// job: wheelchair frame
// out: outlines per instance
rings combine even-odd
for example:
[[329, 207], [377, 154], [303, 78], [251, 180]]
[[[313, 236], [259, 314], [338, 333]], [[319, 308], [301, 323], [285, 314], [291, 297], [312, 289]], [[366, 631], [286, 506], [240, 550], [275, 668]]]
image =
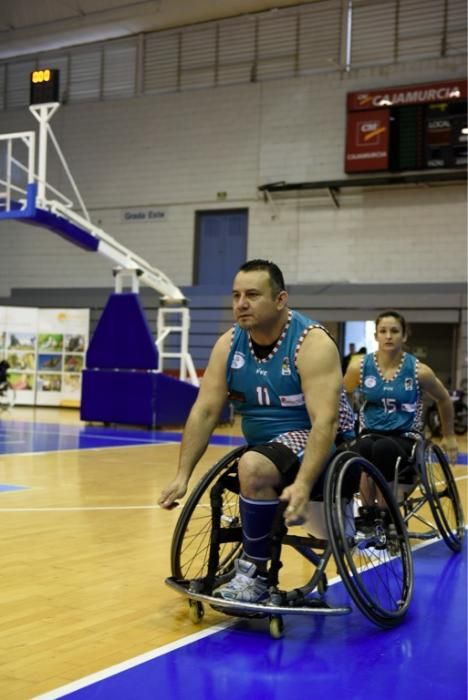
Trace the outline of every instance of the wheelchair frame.
[[[326, 602], [327, 580], [324, 568], [333, 556], [344, 585], [355, 604], [370, 621], [383, 628], [391, 628], [402, 621], [408, 610], [413, 590], [413, 567], [411, 550], [401, 512], [385, 479], [375, 467], [357, 454], [348, 451], [336, 454], [327, 468], [324, 490], [323, 505], [326, 527], [326, 540], [312, 534], [296, 535], [289, 532], [283, 519], [284, 503], [279, 506], [271, 535], [271, 557], [268, 575], [268, 598], [258, 604], [224, 600], [213, 595], [216, 588], [231, 577], [234, 560], [242, 553], [242, 534], [238, 505], [239, 484], [236, 465], [247, 446], [231, 451], [205, 474], [192, 491], [179, 517], [173, 536], [171, 552], [171, 575], [165, 583], [189, 599], [190, 618], [196, 623], [204, 615], [204, 603], [223, 613], [243, 617], [268, 617], [271, 636], [281, 638], [283, 631], [283, 614], [340, 615], [352, 612], [349, 604], [332, 607]], [[313, 566], [312, 575], [303, 585], [292, 590], [281, 590], [278, 585], [282, 546], [290, 546]], [[363, 524], [359, 515], [360, 504], [355, 495], [351, 496], [350, 483], [358, 485], [360, 471], [365, 471], [382, 493], [386, 508], [386, 517], [378, 507], [369, 523]]]
[[[424, 531], [409, 530], [409, 539], [428, 540], [441, 537], [451, 550], [457, 553], [461, 551], [465, 535], [464, 514], [457, 486], [451, 468], [443, 451], [439, 446], [419, 433], [406, 433], [405, 436], [415, 440], [409, 460], [405, 454], [397, 458], [393, 488], [394, 495], [402, 510], [404, 520], [407, 526], [413, 519], [428, 528]], [[413, 473], [415, 478], [412, 483], [405, 484], [400, 481], [407, 473]], [[427, 503], [434, 522], [420, 512]], [[407, 462], [401, 470], [402, 462]]]

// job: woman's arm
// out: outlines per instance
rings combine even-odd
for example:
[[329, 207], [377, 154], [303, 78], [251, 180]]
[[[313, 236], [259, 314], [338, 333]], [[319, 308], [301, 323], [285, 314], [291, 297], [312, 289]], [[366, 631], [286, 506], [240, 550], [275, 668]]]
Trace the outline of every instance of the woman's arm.
[[454, 414], [453, 403], [447, 390], [443, 384], [430, 367], [424, 364], [420, 364], [418, 374], [421, 389], [431, 397], [436, 403], [440, 418], [445, 445], [451, 466], [457, 462], [458, 446], [454, 430]]
[[343, 380], [344, 387], [346, 392], [350, 394], [358, 387], [360, 383], [360, 379], [361, 363], [363, 359], [362, 355], [352, 357], [349, 364]]

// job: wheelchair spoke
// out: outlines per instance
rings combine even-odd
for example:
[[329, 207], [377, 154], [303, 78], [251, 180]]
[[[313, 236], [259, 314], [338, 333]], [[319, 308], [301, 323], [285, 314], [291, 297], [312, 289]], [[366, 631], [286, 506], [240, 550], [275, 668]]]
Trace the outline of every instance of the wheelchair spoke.
[[354, 549], [353, 556], [353, 563], [350, 568], [354, 576], [359, 577], [366, 590], [370, 604], [377, 610], [382, 609], [398, 612], [402, 604], [401, 593], [404, 583], [404, 572], [398, 557], [391, 555], [387, 549], [374, 549], [370, 544], [369, 547], [362, 550], [358, 549], [358, 555]]

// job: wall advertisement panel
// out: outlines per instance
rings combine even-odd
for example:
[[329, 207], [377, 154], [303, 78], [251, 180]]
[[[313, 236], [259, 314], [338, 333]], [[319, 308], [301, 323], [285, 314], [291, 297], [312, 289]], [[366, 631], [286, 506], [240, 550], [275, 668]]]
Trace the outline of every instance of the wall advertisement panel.
[[10, 366], [9, 373], [9, 382], [16, 391], [16, 403], [22, 405], [67, 406], [79, 406], [81, 395], [81, 372], [85, 363], [85, 353], [89, 338], [89, 309], [44, 309], [20, 307], [0, 307], [0, 359], [6, 359]]

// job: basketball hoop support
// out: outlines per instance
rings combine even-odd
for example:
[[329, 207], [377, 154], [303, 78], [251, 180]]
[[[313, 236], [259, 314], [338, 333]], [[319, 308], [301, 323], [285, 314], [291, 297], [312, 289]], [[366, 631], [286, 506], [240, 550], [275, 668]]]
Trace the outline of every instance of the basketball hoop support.
[[[188, 350], [189, 341], [190, 315], [185, 295], [166, 275], [92, 223], [80, 193], [49, 123], [60, 106], [59, 102], [30, 105], [29, 109], [40, 126], [37, 141], [37, 173], [35, 169], [36, 136], [33, 131], [0, 135], [0, 142], [6, 142], [5, 172], [6, 179], [0, 178], [0, 185], [5, 185], [5, 193], [0, 192], [0, 219], [22, 219], [23, 223], [42, 224], [47, 220], [47, 228], [83, 248], [100, 253], [119, 265], [115, 281], [116, 291], [122, 291], [124, 277], [130, 277], [133, 292], [138, 293], [141, 281], [161, 294], [156, 343], [159, 353], [159, 371], [163, 372], [163, 364], [166, 359], [179, 359], [179, 378], [184, 381], [189, 377], [193, 386], [199, 386], [199, 380]], [[61, 192], [47, 182], [47, 159], [49, 138], [53, 144], [83, 213], [83, 216], [73, 208], [73, 202]], [[165, 352], [164, 347], [165, 340], [171, 331], [180, 337], [179, 352]], [[28, 153], [26, 166], [12, 154], [15, 143], [26, 146]], [[25, 185], [19, 188], [12, 180], [12, 169], [13, 165], [23, 174]], [[180, 323], [174, 323], [175, 316], [179, 318]], [[14, 201], [12, 192], [17, 194]], [[54, 197], [49, 199], [49, 191]]]

